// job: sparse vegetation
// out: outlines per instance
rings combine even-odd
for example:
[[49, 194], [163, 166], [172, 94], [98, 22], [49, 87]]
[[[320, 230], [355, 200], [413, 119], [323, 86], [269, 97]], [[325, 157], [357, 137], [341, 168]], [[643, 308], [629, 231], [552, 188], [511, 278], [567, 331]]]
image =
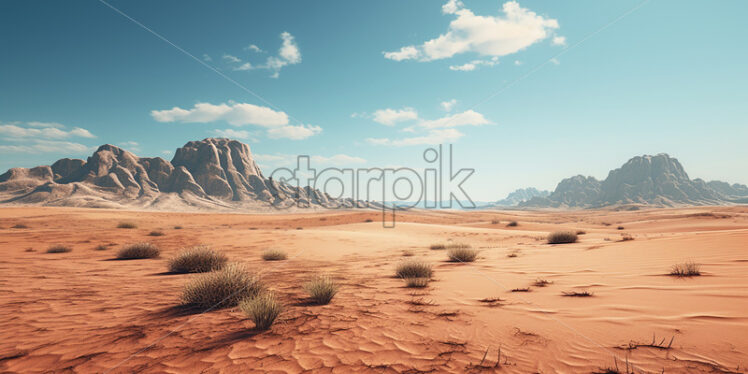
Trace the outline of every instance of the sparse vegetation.
[[108, 250], [108, 246], [102, 244], [97, 246], [94, 249], [98, 251]]
[[477, 257], [478, 251], [469, 247], [462, 247], [458, 248], [450, 248], [447, 254], [448, 258], [451, 262], [473, 262]]
[[71, 250], [73, 249], [69, 246], [63, 245], [54, 245], [50, 247], [49, 247], [46, 252], [49, 253], [65, 253], [73, 251]]
[[576, 242], [578, 238], [576, 232], [566, 231], [559, 231], [548, 234], [547, 241], [550, 244], [555, 244], [572, 243]]
[[373, 222], [373, 219], [369, 218], [365, 220], [366, 223], [370, 223]]
[[140, 243], [136, 243], [128, 245], [121, 249], [117, 254], [117, 259], [125, 260], [136, 259], [146, 259], [159, 257], [160, 253], [160, 249], [156, 246], [150, 243], [144, 242]]
[[552, 281], [549, 281], [545, 279], [539, 278], [538, 278], [534, 281], [533, 286], [538, 287], [545, 287], [553, 283]]
[[278, 302], [272, 293], [267, 292], [254, 297], [241, 300], [238, 305], [240, 310], [254, 322], [256, 330], [268, 330], [281, 313], [283, 309], [282, 305]]
[[286, 260], [287, 256], [286, 252], [280, 249], [274, 248], [270, 248], [263, 251], [262, 256], [261, 256], [263, 260], [268, 261], [275, 261]]
[[259, 295], [266, 290], [259, 278], [251, 274], [241, 264], [231, 263], [219, 270], [200, 275], [188, 283], [183, 290], [182, 299], [184, 304], [198, 307], [202, 309], [210, 309], [228, 307], [237, 305], [240, 300], [249, 298], [250, 299]]
[[117, 228], [124, 229], [132, 229], [137, 228], [137, 225], [135, 223], [131, 222], [120, 222], [119, 224], [118, 222]]
[[16, 229], [27, 229], [30, 227], [24, 224], [20, 224], [20, 223], [12, 226], [11, 228]]
[[432, 244], [430, 247], [431, 250], [441, 250], [446, 249], [446, 245], [442, 243], [434, 243], [436, 244]]
[[165, 235], [164, 232], [156, 230], [152, 231], [147, 235], [151, 236], [155, 236], [153, 237], [159, 236], [163, 236]]
[[586, 233], [586, 231], [582, 230], [577, 230], [576, 233], [578, 235], [585, 235]]
[[213, 250], [206, 246], [201, 245], [183, 249], [174, 257], [169, 260], [168, 267], [170, 272], [177, 273], [199, 273], [213, 271], [222, 269], [228, 261], [227, 257], [223, 254]]
[[512, 221], [510, 222], [505, 226], [510, 227], [516, 227], [518, 226], [518, 222], [516, 221]]
[[423, 277], [425, 278], [405, 278], [406, 286], [406, 287], [413, 288], [423, 288], [427, 286], [431, 278], [427, 278]]
[[523, 288], [515, 288], [510, 291], [512, 292], [529, 292], [531, 291], [529, 287], [525, 287]]
[[669, 275], [681, 277], [685, 277], [700, 276], [701, 274], [700, 269], [700, 265], [690, 261], [684, 263], [680, 264], [676, 264], [672, 266]]
[[629, 234], [622, 234], [621, 237], [620, 241], [629, 241], [634, 240], [634, 237]]
[[624, 230], [624, 226], [619, 226], [618, 225], [617, 230]]
[[579, 291], [566, 291], [562, 292], [563, 297], [564, 296], [571, 297], [588, 297], [593, 296], [593, 293], [587, 290], [581, 290]]
[[397, 267], [396, 272], [396, 276], [404, 279], [411, 278], [431, 278], [432, 274], [433, 274], [432, 265], [423, 261], [415, 260], [411, 260], [400, 263]]
[[308, 293], [310, 297], [316, 304], [321, 305], [328, 304], [337, 293], [339, 289], [338, 285], [334, 281], [330, 276], [324, 275], [316, 275], [308, 282], [303, 286], [304, 290]]
[[507, 253], [507, 257], [512, 258], [514, 258], [518, 257], [518, 253], [515, 251], [512, 252], [508, 254]]
[[183, 226], [177, 225], [178, 226], [174, 226], [174, 229], [178, 230], [183, 229]]

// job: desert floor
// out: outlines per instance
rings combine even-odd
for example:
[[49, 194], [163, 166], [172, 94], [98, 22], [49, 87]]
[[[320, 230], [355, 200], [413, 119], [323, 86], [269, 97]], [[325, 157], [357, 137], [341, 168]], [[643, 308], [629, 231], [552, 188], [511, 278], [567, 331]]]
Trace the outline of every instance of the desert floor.
[[[382, 228], [381, 212], [359, 211], [275, 215], [171, 213], [54, 208], [1, 208], [0, 217], [0, 372], [305, 372], [409, 372], [595, 373], [613, 369], [651, 373], [740, 373], [748, 366], [748, 207], [632, 210], [630, 211], [526, 212], [479, 211], [475, 212], [434, 211], [398, 213], [396, 228]], [[256, 271], [285, 304], [285, 311], [270, 331], [260, 332], [237, 309], [224, 309], [196, 315], [179, 308], [182, 286], [196, 274], [167, 274], [166, 261], [182, 247], [205, 243]], [[411, 289], [393, 275], [399, 262], [415, 258], [434, 263], [435, 278], [426, 289]], [[301, 284], [318, 272], [330, 273], [342, 286], [330, 305], [316, 306], [307, 302]], [[112, 261], [119, 246], [138, 241], [151, 241], [163, 249], [160, 259]], [[465, 242], [481, 250], [475, 263], [447, 263], [445, 250], [429, 250], [431, 243]], [[586, 230], [576, 244], [546, 245], [547, 233], [558, 230]], [[701, 265], [702, 276], [682, 278], [667, 275], [672, 265], [691, 260]], [[284, 248], [290, 255], [287, 261], [263, 262], [259, 254], [268, 247]], [[73, 246], [71, 253], [45, 253], [54, 243]], [[592, 297], [567, 297], [563, 291], [590, 290]], [[115, 229], [121, 220], [137, 223], [136, 229]], [[553, 282], [544, 288], [532, 285], [538, 277]], [[147, 236], [153, 230], [162, 230], [165, 236]], [[528, 286], [530, 292], [511, 292]], [[506, 227], [512, 219], [520, 224]]]

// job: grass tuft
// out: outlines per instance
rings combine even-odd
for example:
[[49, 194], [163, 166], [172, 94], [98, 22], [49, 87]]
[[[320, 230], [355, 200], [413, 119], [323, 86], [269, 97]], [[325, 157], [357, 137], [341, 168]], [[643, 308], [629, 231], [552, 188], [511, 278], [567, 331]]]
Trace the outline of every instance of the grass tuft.
[[518, 222], [516, 221], [512, 221], [510, 222], [505, 226], [510, 227], [516, 227], [518, 226]]
[[287, 256], [286, 252], [280, 249], [274, 248], [270, 248], [263, 251], [263, 252], [261, 256], [263, 260], [268, 261], [275, 261], [286, 260]]
[[200, 275], [185, 285], [182, 295], [182, 301], [184, 304], [198, 307], [202, 309], [208, 309], [228, 307], [237, 305], [241, 299], [254, 298], [266, 290], [259, 278], [251, 274], [240, 264], [233, 263], [227, 265], [220, 270], [207, 273]]
[[268, 292], [254, 297], [241, 300], [238, 305], [240, 310], [249, 318], [254, 322], [256, 330], [265, 330], [269, 329], [277, 318], [281, 313], [283, 309], [282, 305], [278, 302], [273, 294]]
[[165, 234], [164, 232], [156, 230], [152, 231], [147, 235], [156, 237], [159, 236], [164, 236]]
[[548, 234], [547, 241], [550, 244], [557, 244], [572, 243], [576, 242], [578, 238], [576, 232], [566, 231], [559, 231]]
[[701, 274], [700, 269], [700, 265], [690, 261], [680, 264], [676, 264], [672, 266], [669, 275], [681, 277], [685, 277], [700, 276]]
[[228, 260], [224, 254], [215, 251], [206, 246], [201, 245], [183, 249], [174, 257], [169, 260], [168, 266], [170, 272], [177, 273], [200, 273], [218, 270], [222, 269], [226, 264]]
[[408, 260], [410, 261], [405, 261], [399, 264], [396, 269], [396, 276], [402, 278], [429, 278], [433, 275], [432, 265], [423, 261], [415, 260]]
[[30, 227], [24, 224], [16, 224], [11, 227], [11, 228], [16, 229], [27, 229]]
[[449, 250], [447, 254], [449, 261], [454, 262], [472, 262], [476, 259], [478, 254], [478, 250], [473, 249], [469, 247], [465, 248], [454, 248]]
[[430, 278], [422, 277], [413, 277], [409, 278], [405, 278], [406, 286], [406, 287], [413, 288], [422, 288], [427, 287], [430, 280]]
[[117, 228], [124, 229], [132, 229], [137, 228], [137, 225], [135, 223], [131, 222], [120, 222], [119, 224], [118, 222]]
[[72, 251], [72, 249], [70, 246], [62, 245], [57, 244], [59, 245], [54, 245], [48, 248], [46, 252], [49, 253], [67, 253]]
[[593, 293], [587, 290], [582, 290], [580, 291], [566, 291], [562, 292], [563, 297], [564, 296], [571, 297], [589, 297], [593, 296]]
[[117, 254], [117, 259], [127, 260], [132, 259], [144, 259], [155, 258], [159, 257], [160, 253], [160, 249], [156, 246], [150, 243], [143, 242], [141, 243], [136, 243], [128, 245], [121, 249]]
[[316, 304], [321, 305], [328, 304], [337, 293], [339, 289], [338, 285], [334, 281], [330, 276], [324, 275], [316, 275], [308, 282], [303, 286], [304, 290], [308, 293], [310, 297]]
[[534, 281], [533, 286], [538, 287], [545, 287], [553, 283], [552, 281], [549, 281], [545, 279], [539, 278]]
[[510, 291], [512, 292], [529, 292], [531, 291], [529, 287], [524, 287], [526, 288], [515, 288]]

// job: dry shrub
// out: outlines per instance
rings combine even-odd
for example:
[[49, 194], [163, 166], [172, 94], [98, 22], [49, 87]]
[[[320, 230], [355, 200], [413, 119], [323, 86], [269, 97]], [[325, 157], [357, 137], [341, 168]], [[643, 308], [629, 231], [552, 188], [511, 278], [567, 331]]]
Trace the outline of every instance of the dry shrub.
[[283, 310], [282, 306], [276, 299], [274, 294], [268, 292], [254, 297], [241, 300], [238, 305], [241, 311], [254, 322], [256, 330], [268, 330]]
[[20, 224], [20, 223], [12, 226], [11, 228], [16, 229], [27, 229], [30, 227], [24, 224]]
[[701, 276], [700, 269], [700, 265], [690, 261], [680, 264], [676, 264], [672, 266], [669, 275], [681, 277]]
[[117, 228], [124, 229], [132, 229], [137, 228], [137, 225], [135, 223], [131, 222], [120, 222], [119, 224], [118, 222]]
[[369, 219], [371, 218], [365, 220], [366, 223], [370, 223], [373, 222], [373, 219]]
[[460, 248], [453, 248], [449, 250], [447, 254], [448, 258], [451, 262], [473, 262], [477, 257], [478, 251], [469, 247], [465, 248], [464, 246]]
[[160, 249], [156, 245], [145, 242], [140, 243], [136, 243], [128, 245], [121, 249], [117, 254], [117, 259], [127, 260], [132, 259], [146, 259], [159, 257], [160, 253]]
[[618, 225], [617, 230], [624, 230], [624, 226], [619, 226]]
[[578, 238], [576, 232], [566, 231], [559, 231], [548, 234], [547, 241], [550, 244], [555, 244], [572, 243], [576, 242]]
[[261, 256], [263, 260], [268, 261], [275, 261], [286, 260], [287, 256], [286, 252], [280, 249], [272, 248], [270, 248], [263, 251], [262, 256]]
[[316, 275], [308, 282], [303, 286], [304, 290], [308, 293], [310, 297], [316, 304], [321, 305], [328, 304], [338, 291], [339, 287], [330, 276], [324, 275]]
[[68, 246], [64, 245], [54, 245], [50, 247], [49, 247], [46, 252], [49, 253], [67, 253], [72, 251], [72, 248]]
[[423, 288], [427, 286], [430, 280], [430, 278], [412, 277], [414, 278], [405, 278], [406, 286], [410, 288]]
[[233, 263], [227, 265], [220, 270], [200, 275], [186, 284], [182, 294], [182, 300], [184, 304], [198, 307], [202, 309], [210, 309], [228, 307], [237, 305], [240, 300], [250, 298], [254, 298], [266, 290], [259, 278], [251, 274], [240, 264]]
[[552, 281], [549, 281], [545, 279], [539, 278], [538, 279], [537, 278], [533, 284], [533, 285], [537, 287], [545, 287], [553, 283]]
[[199, 273], [213, 271], [222, 269], [228, 261], [227, 257], [223, 254], [215, 251], [206, 246], [196, 246], [184, 249], [178, 253], [175, 257], [171, 258], [168, 265], [170, 271], [174, 273]]
[[152, 231], [147, 235], [152, 236], [163, 236], [165, 235], [164, 232], [156, 230]]
[[174, 225], [174, 229], [178, 230], [183, 229], [183, 226], [179, 225], [175, 226]]
[[516, 227], [518, 226], [518, 222], [516, 221], [512, 221], [510, 222], [505, 226], [510, 227]]
[[411, 261], [406, 261], [399, 264], [396, 269], [396, 276], [402, 278], [429, 278], [433, 275], [432, 265], [423, 261], [415, 260], [409, 260]]
[[530, 292], [530, 288], [528, 287], [524, 287], [526, 288], [515, 288], [510, 291], [512, 292]]
[[437, 243], [430, 245], [430, 249], [433, 250], [441, 250], [446, 249], [446, 245], [442, 243]]
[[621, 238], [620, 241], [629, 241], [634, 240], [634, 237], [632, 235], [628, 234], [621, 234]]
[[566, 291], [562, 292], [563, 297], [564, 296], [571, 297], [589, 297], [593, 296], [593, 293], [587, 290], [582, 290], [580, 291]]

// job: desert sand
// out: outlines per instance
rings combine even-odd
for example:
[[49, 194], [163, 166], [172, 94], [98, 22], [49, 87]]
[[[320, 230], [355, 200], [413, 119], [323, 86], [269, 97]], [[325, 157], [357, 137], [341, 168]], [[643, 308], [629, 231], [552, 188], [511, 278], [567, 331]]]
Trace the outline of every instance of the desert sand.
[[[0, 316], [0, 372], [170, 372], [274, 372], [278, 373], [321, 372], [411, 373], [432, 372], [580, 373], [625, 372], [626, 364], [637, 373], [744, 373], [748, 357], [748, 207], [654, 209], [624, 212], [590, 210], [569, 212], [441, 211], [400, 212], [395, 229], [382, 228], [381, 213], [370, 211], [334, 211], [286, 214], [217, 214], [149, 212], [63, 208], [12, 207], [0, 209]], [[269, 331], [257, 332], [252, 323], [234, 307], [195, 315], [179, 308], [181, 287], [196, 274], [176, 275], [167, 273], [166, 263], [181, 247], [206, 244], [257, 272], [282, 301], [286, 309]], [[395, 266], [406, 258], [422, 258], [434, 264], [434, 280], [425, 289], [411, 289], [393, 275]], [[309, 305], [300, 284], [318, 272], [330, 273], [342, 286], [339, 293], [328, 306]], [[118, 248], [127, 243], [149, 240], [162, 248], [160, 259], [112, 261]], [[481, 251], [474, 263], [447, 263], [445, 250], [430, 250], [429, 245], [450, 240], [467, 243]], [[557, 230], [585, 230], [576, 244], [546, 245], [546, 235]], [[667, 275], [672, 265], [691, 260], [701, 265], [702, 276], [682, 278]], [[284, 248], [290, 256], [286, 261], [264, 262], [259, 254], [268, 247]], [[71, 253], [45, 253], [55, 243], [72, 246]], [[563, 291], [589, 290], [592, 297], [564, 297]], [[121, 220], [137, 223], [136, 229], [115, 229]], [[532, 285], [538, 277], [553, 282], [544, 288]], [[162, 230], [165, 236], [149, 237], [151, 230]], [[530, 292], [510, 292], [528, 286]], [[516, 228], [505, 225], [516, 219]], [[94, 250], [103, 243], [107, 250]]]

